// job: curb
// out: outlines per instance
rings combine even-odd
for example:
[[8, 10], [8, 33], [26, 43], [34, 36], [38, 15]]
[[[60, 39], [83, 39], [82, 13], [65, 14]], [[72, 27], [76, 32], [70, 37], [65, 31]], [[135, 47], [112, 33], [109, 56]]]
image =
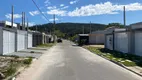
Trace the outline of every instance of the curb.
[[115, 61], [107, 59], [106, 57], [101, 56], [97, 54], [95, 54], [105, 59], [118, 65], [134, 73], [142, 77], [142, 75], [130, 69], [129, 69], [124, 65]]
[[[142, 75], [130, 69], [129, 69], [124, 65], [115, 61], [109, 59], [103, 56], [99, 55], [95, 53], [97, 55], [109, 61], [114, 63], [115, 64], [119, 65], [120, 66], [123, 68], [124, 68], [140, 76], [141, 78], [142, 76]], [[91, 52], [90, 50], [90, 52], [94, 54], [94, 52]], [[88, 49], [84, 48], [85, 49], [89, 51]]]

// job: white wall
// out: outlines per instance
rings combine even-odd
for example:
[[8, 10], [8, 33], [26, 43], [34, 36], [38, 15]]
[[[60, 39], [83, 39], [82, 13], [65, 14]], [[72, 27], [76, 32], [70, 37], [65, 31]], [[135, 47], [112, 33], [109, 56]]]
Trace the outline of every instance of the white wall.
[[104, 44], [105, 38], [104, 39], [104, 34], [90, 34], [89, 37], [89, 43], [92, 44]]
[[91, 44], [95, 44], [96, 42], [96, 35], [92, 34], [90, 34], [89, 37], [89, 43]]
[[138, 55], [142, 56], [142, 32], [136, 32], [135, 35], [135, 54]]
[[124, 53], [128, 53], [128, 36], [127, 32], [122, 32], [124, 33], [115, 33], [115, 50], [120, 51]]

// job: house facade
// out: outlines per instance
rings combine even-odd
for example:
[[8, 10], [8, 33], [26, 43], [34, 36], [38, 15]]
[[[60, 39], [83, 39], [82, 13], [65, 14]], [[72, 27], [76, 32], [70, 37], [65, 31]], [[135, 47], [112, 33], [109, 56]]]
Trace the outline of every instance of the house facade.
[[139, 23], [131, 24], [130, 27], [124, 28], [114, 28], [106, 29], [105, 32], [106, 30], [105, 39], [105, 48], [112, 50], [120, 51], [120, 52], [133, 54], [136, 55], [142, 56], [142, 24], [141, 22]]
[[95, 31], [89, 34], [89, 44], [104, 44], [105, 42], [105, 31]]

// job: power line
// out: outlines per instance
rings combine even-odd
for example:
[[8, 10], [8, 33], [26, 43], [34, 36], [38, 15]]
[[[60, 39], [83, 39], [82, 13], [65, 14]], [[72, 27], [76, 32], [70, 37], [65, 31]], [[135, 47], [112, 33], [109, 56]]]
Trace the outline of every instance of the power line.
[[32, 1], [39, 11], [43, 16], [46, 20], [50, 22], [47, 17], [43, 14], [41, 10], [38, 6], [34, 0], [32, 0]]

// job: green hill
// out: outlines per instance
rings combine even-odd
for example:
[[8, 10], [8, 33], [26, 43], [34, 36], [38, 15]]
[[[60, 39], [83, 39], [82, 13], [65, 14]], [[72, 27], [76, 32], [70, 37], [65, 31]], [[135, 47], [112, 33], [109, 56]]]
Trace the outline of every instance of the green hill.
[[[55, 27], [55, 30], [58, 30], [65, 34], [67, 36], [73, 36], [77, 34], [82, 34], [83, 32], [83, 25], [84, 27], [84, 33], [87, 34], [90, 32], [90, 24], [84, 23], [57, 23]], [[53, 28], [54, 30], [53, 25], [52, 23], [48, 23], [48, 24], [39, 25], [31, 27], [29, 28], [33, 30], [39, 30], [37, 31], [48, 33], [53, 32]], [[92, 31], [103, 30], [105, 29], [106, 25], [102, 24], [100, 24], [92, 23], [91, 26]]]

